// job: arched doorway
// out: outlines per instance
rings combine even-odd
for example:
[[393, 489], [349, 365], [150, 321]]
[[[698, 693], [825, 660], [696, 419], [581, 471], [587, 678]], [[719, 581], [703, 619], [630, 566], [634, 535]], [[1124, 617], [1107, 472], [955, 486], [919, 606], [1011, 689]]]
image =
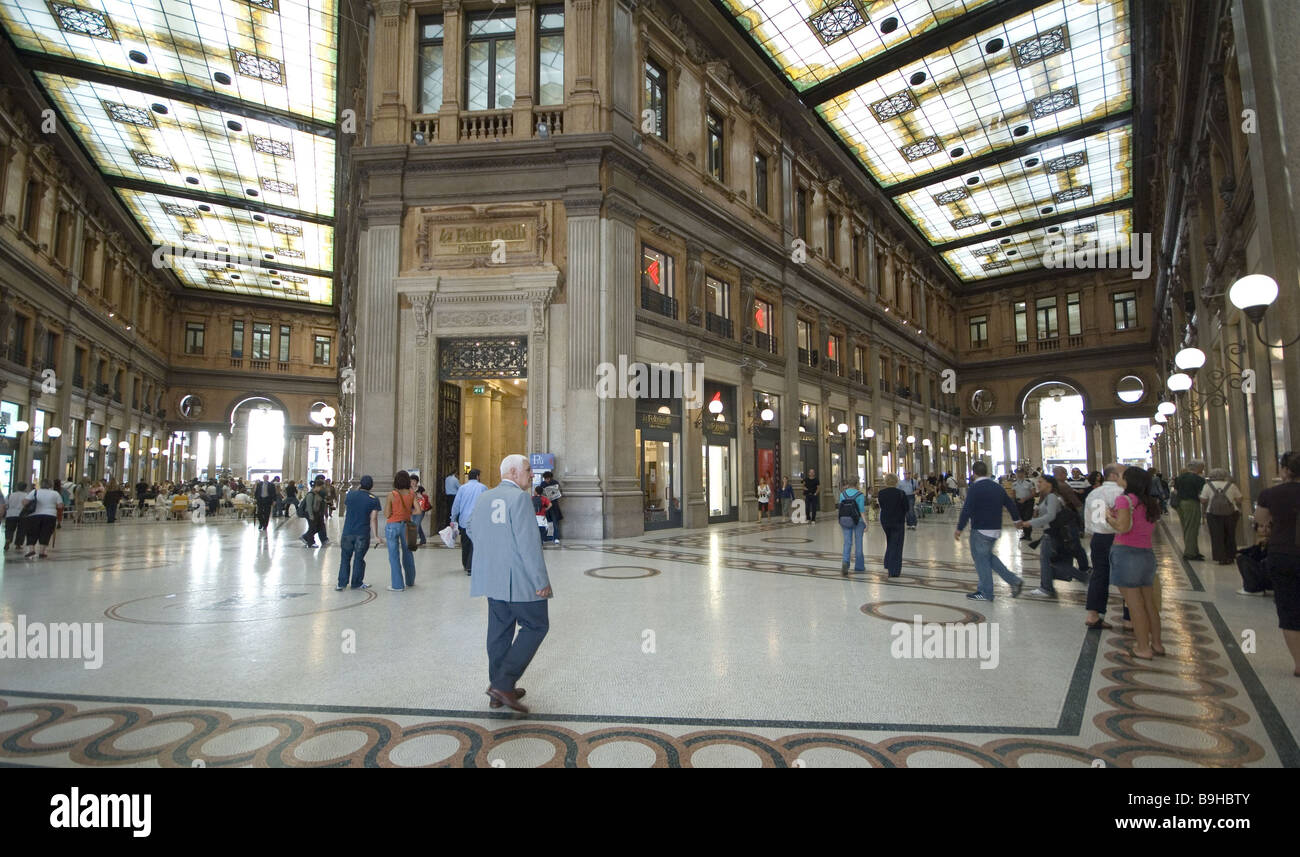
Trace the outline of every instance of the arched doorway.
[[220, 456], [215, 469], [218, 474], [244, 480], [260, 480], [265, 473], [273, 478], [282, 476], [287, 410], [279, 400], [263, 395], [251, 395], [234, 403], [229, 412], [230, 431], [226, 437], [218, 438]]
[[1019, 451], [1013, 450], [1013, 458], [1019, 465], [1048, 470], [1057, 465], [1064, 466], [1068, 471], [1075, 467], [1088, 472], [1088, 442], [1084, 418], [1086, 403], [1082, 392], [1070, 382], [1056, 380], [1036, 383], [1022, 397], [1022, 411], [1024, 419], [1023, 437], [1019, 439]]

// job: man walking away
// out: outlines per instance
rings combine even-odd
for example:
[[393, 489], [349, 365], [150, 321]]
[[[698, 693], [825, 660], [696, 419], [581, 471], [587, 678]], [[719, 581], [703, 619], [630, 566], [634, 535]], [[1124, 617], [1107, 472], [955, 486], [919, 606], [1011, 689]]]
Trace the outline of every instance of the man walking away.
[[367, 474], [360, 479], [360, 488], [349, 491], [345, 498], [345, 518], [340, 540], [342, 554], [336, 591], [341, 591], [349, 585], [349, 565], [352, 589], [368, 589], [371, 585], [364, 583], [365, 557], [373, 539], [376, 543], [380, 540], [378, 521], [383, 504], [371, 493], [373, 478]]
[[838, 506], [838, 520], [843, 532], [843, 547], [841, 572], [846, 578], [852, 553], [851, 548], [856, 544], [855, 572], [865, 572], [865, 560], [863, 550], [863, 537], [866, 525], [865, 516], [865, 495], [858, 488], [858, 480], [856, 475], [849, 475], [837, 500]]
[[1092, 576], [1089, 581], [1086, 605], [1087, 613], [1085, 623], [1090, 629], [1098, 630], [1111, 629], [1111, 625], [1105, 621], [1110, 583], [1110, 553], [1117, 533], [1106, 519], [1106, 513], [1113, 509], [1116, 499], [1124, 493], [1119, 479], [1126, 468], [1118, 463], [1107, 465], [1104, 471], [1104, 481], [1090, 492], [1085, 502], [1084, 515], [1085, 531], [1090, 534], [1089, 549], [1092, 561]]
[[255, 487], [254, 498], [256, 502], [256, 513], [259, 530], [266, 531], [275, 498], [276, 489], [270, 481], [269, 475], [264, 475], [262, 479]]
[[[1018, 513], [1021, 520], [1028, 520], [1032, 518], [1033, 514], [1035, 487], [1024, 468], [1016, 470], [1016, 478], [1012, 487], [1015, 497], [1015, 501], [1018, 507]], [[1027, 528], [1022, 530], [1021, 541], [1032, 541], [1032, 530]]]
[[440, 505], [435, 520], [449, 520], [454, 498], [460, 487], [460, 481], [454, 472], [448, 474], [444, 480], [444, 489], [440, 496]]
[[1198, 544], [1201, 521], [1201, 512], [1200, 497], [1206, 482], [1202, 475], [1205, 469], [1204, 462], [1195, 459], [1188, 461], [1184, 469], [1174, 481], [1173, 486], [1177, 496], [1177, 511], [1183, 531], [1183, 558], [1189, 560], [1203, 560]]
[[987, 463], [976, 460], [971, 469], [976, 478], [970, 486], [953, 536], [958, 541], [967, 522], [971, 523], [970, 547], [978, 578], [977, 590], [967, 595], [968, 599], [979, 601], [994, 601], [992, 574], [994, 570], [1011, 588], [1013, 597], [1018, 597], [1023, 587], [1023, 580], [1008, 569], [992, 550], [1001, 534], [1003, 509], [1007, 511], [1015, 523], [1021, 520], [1018, 508], [1001, 484], [989, 477]]
[[495, 488], [477, 493], [468, 533], [480, 544], [473, 557], [471, 597], [487, 596], [489, 609], [487, 641], [490, 707], [506, 706], [526, 715], [529, 710], [521, 701], [526, 691], [516, 686], [549, 630], [547, 600], [552, 594], [529, 488], [532, 480], [528, 458], [514, 453], [503, 460], [500, 467], [502, 480]]
[[478, 479], [482, 472], [476, 468], [469, 471], [468, 480], [456, 493], [451, 509], [450, 520], [460, 529], [462, 558], [462, 565], [467, 575], [472, 574], [474, 545], [469, 533], [469, 525], [479, 496], [487, 489]]

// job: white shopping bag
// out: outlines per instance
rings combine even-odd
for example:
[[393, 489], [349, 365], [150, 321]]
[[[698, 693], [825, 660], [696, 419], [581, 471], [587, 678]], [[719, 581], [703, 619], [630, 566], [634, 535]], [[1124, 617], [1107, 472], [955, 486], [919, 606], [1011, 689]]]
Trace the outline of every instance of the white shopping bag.
[[454, 525], [449, 525], [441, 530], [440, 530], [438, 534], [446, 547], [450, 548], [453, 547], [455, 538], [455, 532]]

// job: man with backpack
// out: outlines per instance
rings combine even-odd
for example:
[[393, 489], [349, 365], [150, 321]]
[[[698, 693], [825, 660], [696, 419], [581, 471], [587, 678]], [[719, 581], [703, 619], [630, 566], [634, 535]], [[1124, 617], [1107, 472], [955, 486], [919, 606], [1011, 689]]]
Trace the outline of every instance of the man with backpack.
[[841, 574], [847, 578], [852, 547], [856, 546], [855, 572], [865, 572], [865, 560], [863, 548], [863, 537], [865, 529], [865, 495], [858, 488], [858, 480], [856, 476], [851, 475], [846, 477], [843, 489], [839, 495], [837, 514], [843, 534], [843, 548]]
[[1242, 493], [1231, 480], [1228, 471], [1223, 468], [1213, 468], [1199, 496], [1211, 541], [1212, 559], [1219, 565], [1230, 565], [1236, 561], [1236, 534]]

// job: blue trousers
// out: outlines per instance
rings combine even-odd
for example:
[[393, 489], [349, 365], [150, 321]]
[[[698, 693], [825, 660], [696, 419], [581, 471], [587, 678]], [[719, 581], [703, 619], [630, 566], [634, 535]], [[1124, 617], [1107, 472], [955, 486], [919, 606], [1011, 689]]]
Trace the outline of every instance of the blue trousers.
[[355, 589], [360, 587], [364, 580], [366, 566], [365, 556], [369, 548], [369, 534], [363, 535], [343, 535], [340, 539], [340, 545], [342, 553], [337, 586], [342, 587], [349, 585], [349, 570], [351, 578], [351, 587]]
[[917, 526], [917, 519], [915, 511], [916, 501], [915, 493], [907, 495], [908, 504], [908, 508], [906, 516], [906, 526]]
[[[406, 523], [400, 521], [385, 524], [385, 540], [387, 544], [391, 575], [391, 586], [395, 589], [402, 589], [415, 583], [415, 570], [413, 553], [407, 545], [406, 534]], [[405, 578], [403, 578], [403, 569], [405, 569]]]
[[548, 600], [521, 602], [504, 601], [488, 598], [489, 614], [487, 637], [490, 687], [501, 691], [513, 691], [549, 631]]
[[865, 562], [863, 548], [863, 538], [866, 526], [865, 518], [862, 518], [855, 527], [842, 526], [843, 538], [843, 545], [842, 562], [848, 563], [852, 555], [852, 549], [856, 545], [856, 561], [854, 567], [854, 571], [865, 571]]
[[905, 538], [905, 525], [900, 523], [887, 526], [882, 524], [882, 528], [886, 537], [886, 548], [884, 556], [884, 565], [890, 577], [897, 577], [901, 575], [902, 556]]

